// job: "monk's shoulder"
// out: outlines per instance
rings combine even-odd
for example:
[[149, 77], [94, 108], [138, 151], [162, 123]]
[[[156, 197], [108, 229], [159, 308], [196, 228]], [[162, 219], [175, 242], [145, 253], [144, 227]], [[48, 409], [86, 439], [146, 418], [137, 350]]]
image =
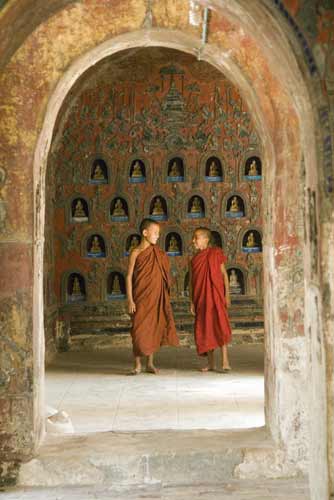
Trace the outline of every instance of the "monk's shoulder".
[[227, 260], [227, 258], [225, 254], [221, 248], [219, 247], [213, 247], [209, 250], [211, 251], [211, 255], [220, 262], [224, 264]]
[[138, 256], [140, 252], [141, 254], [142, 250], [143, 249], [137, 248], [133, 248], [135, 249], [132, 249], [130, 253], [130, 257], [132, 257], [133, 258]]
[[129, 258], [129, 262], [135, 264], [140, 253], [142, 253], [143, 249], [139, 248], [134, 248], [130, 253]]
[[221, 248], [219, 247], [210, 247], [209, 252], [210, 250], [210, 253], [217, 255], [221, 254], [222, 253], [223, 253]]
[[155, 246], [155, 249], [157, 253], [158, 254], [162, 257], [166, 257], [166, 258], [168, 257], [166, 252], [159, 247], [157, 246]]

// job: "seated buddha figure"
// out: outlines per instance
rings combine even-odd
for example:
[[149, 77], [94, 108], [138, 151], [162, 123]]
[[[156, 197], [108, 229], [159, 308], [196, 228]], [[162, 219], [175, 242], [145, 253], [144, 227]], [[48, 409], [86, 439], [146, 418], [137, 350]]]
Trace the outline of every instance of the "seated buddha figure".
[[171, 177], [180, 177], [182, 175], [179, 167], [175, 160], [170, 168], [169, 175]]
[[220, 172], [218, 167], [214, 161], [211, 161], [209, 168], [208, 176], [211, 177], [218, 177], [220, 176]]
[[256, 247], [257, 245], [254, 237], [254, 233], [252, 232], [250, 232], [247, 238], [246, 247], [251, 248]]
[[232, 269], [230, 274], [229, 277], [229, 285], [231, 294], [240, 294], [241, 292], [241, 288], [236, 271], [234, 270], [236, 269]]
[[114, 207], [112, 214], [112, 216], [117, 217], [126, 216], [126, 214], [125, 209], [124, 209], [122, 200], [119, 198], [117, 199], [116, 199]]
[[163, 215], [165, 214], [164, 209], [162, 205], [162, 202], [160, 197], [157, 197], [155, 200], [152, 212], [152, 215]]
[[73, 282], [72, 287], [72, 291], [71, 295], [74, 296], [82, 296], [82, 294], [79, 280], [78, 276], [75, 276]]
[[118, 295], [122, 294], [121, 287], [120, 288], [120, 283], [118, 275], [116, 274], [114, 277], [113, 281], [111, 294], [114, 295]]
[[86, 218], [87, 216], [84, 209], [82, 201], [80, 199], [76, 202], [74, 210], [74, 217], [77, 218]]
[[181, 252], [180, 251], [177, 239], [173, 234], [170, 239], [168, 249], [167, 251], [172, 253], [179, 252]]
[[98, 163], [97, 163], [94, 169], [92, 177], [93, 180], [104, 180], [105, 178], [105, 176], [102, 168], [100, 164]]
[[133, 178], [143, 177], [143, 174], [140, 163], [137, 160], [134, 164], [131, 176]]
[[238, 199], [236, 196], [233, 196], [230, 207], [230, 212], [240, 212], [240, 209]]
[[232, 268], [230, 275], [229, 282], [230, 286], [236, 287], [234, 286], [240, 286], [238, 280], [237, 274], [235, 270], [233, 269]]
[[130, 241], [129, 252], [130, 254], [134, 248], [135, 249], [138, 245], [139, 245], [140, 241], [139, 237], [135, 235], [133, 236], [132, 237]]
[[253, 160], [252, 161], [249, 168], [248, 175], [249, 176], [257, 176], [259, 175], [257, 167], [256, 162], [257, 161]]
[[93, 254], [97, 254], [102, 253], [102, 251], [99, 240], [98, 236], [95, 235], [92, 240], [91, 244], [91, 248], [90, 248], [89, 252]]
[[195, 196], [192, 202], [191, 209], [190, 207], [190, 212], [195, 214], [197, 213], [201, 213], [202, 211], [202, 207], [200, 198], [197, 196]]

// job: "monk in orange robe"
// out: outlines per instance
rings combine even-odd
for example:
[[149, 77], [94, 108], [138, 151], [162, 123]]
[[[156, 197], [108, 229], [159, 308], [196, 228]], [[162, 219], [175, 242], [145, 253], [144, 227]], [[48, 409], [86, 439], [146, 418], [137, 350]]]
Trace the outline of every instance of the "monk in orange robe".
[[154, 374], [159, 373], [153, 362], [153, 354], [163, 345], [177, 346], [179, 343], [177, 335], [170, 300], [170, 284], [169, 261], [168, 256], [156, 244], [159, 238], [160, 228], [158, 223], [150, 219], [144, 219], [140, 225], [141, 242], [130, 254], [127, 278], [128, 313], [133, 314], [133, 323], [131, 331], [135, 361], [134, 369], [129, 374], [136, 375], [141, 372], [141, 356], [147, 356], [146, 371]]
[[197, 253], [191, 260], [191, 311], [195, 316], [195, 341], [198, 355], [208, 355], [208, 365], [201, 371], [210, 371], [215, 370], [214, 349], [220, 348], [222, 357], [222, 371], [227, 373], [231, 369], [228, 358], [227, 344], [231, 341], [231, 329], [227, 309], [230, 305], [229, 284], [228, 276], [224, 265], [227, 259], [222, 250], [211, 246], [212, 235], [209, 229], [201, 227], [195, 230], [192, 241]]

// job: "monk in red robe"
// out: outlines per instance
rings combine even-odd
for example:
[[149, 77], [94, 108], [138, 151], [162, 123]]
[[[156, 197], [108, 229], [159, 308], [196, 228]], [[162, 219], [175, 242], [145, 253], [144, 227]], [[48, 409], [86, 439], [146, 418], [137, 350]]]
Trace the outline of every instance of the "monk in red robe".
[[195, 230], [192, 241], [195, 248], [198, 252], [191, 260], [191, 311], [195, 316], [195, 339], [198, 355], [208, 355], [208, 366], [202, 369], [202, 371], [210, 371], [215, 370], [214, 349], [220, 348], [222, 356], [222, 371], [227, 372], [231, 370], [228, 358], [227, 345], [231, 339], [231, 329], [227, 313], [227, 309], [230, 305], [229, 282], [228, 276], [224, 265], [227, 259], [222, 250], [211, 246], [211, 242], [212, 238], [210, 229], [205, 228], [199, 228]]
[[154, 374], [159, 373], [153, 362], [153, 354], [163, 345], [177, 346], [179, 343], [177, 335], [170, 300], [170, 284], [169, 261], [168, 256], [156, 244], [159, 238], [160, 228], [158, 223], [150, 219], [144, 219], [140, 225], [141, 242], [130, 254], [127, 278], [127, 292], [129, 313], [133, 314], [132, 337], [135, 365], [130, 374], [135, 375], [141, 373], [141, 356], [147, 356], [146, 371]]

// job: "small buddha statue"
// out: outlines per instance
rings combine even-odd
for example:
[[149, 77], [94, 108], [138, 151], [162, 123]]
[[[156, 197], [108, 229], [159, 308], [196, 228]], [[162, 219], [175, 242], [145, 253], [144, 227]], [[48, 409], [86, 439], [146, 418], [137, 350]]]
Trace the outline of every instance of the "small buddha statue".
[[92, 179], [95, 180], [104, 180], [105, 178], [102, 167], [101, 167], [99, 163], [95, 166], [93, 173]]
[[139, 245], [140, 241], [139, 237], [135, 235], [131, 238], [129, 249], [129, 253]]
[[177, 177], [181, 176], [181, 172], [179, 167], [175, 160], [170, 169], [169, 176], [172, 177]]
[[233, 269], [232, 268], [229, 278], [229, 284], [231, 288], [240, 288], [240, 286], [237, 275], [236, 271]]
[[157, 197], [154, 203], [153, 209], [152, 211], [152, 215], [164, 215], [164, 210], [162, 204], [161, 198], [159, 197]]
[[168, 252], [180, 252], [177, 239], [173, 234], [170, 239], [168, 248]]
[[80, 279], [76, 276], [75, 275], [72, 286], [72, 291], [71, 295], [74, 296], [81, 296], [82, 294], [79, 280]]
[[90, 253], [96, 253], [94, 254], [102, 253], [102, 250], [100, 245], [98, 236], [94, 236], [92, 240], [90, 251]]
[[235, 195], [232, 199], [230, 208], [230, 212], [239, 212], [240, 210], [238, 199]]
[[137, 161], [136, 161], [133, 167], [133, 168], [131, 176], [132, 177], [134, 178], [143, 177], [143, 175], [141, 167], [139, 162]]
[[257, 161], [253, 160], [252, 161], [249, 168], [248, 175], [249, 176], [257, 176], [259, 175], [257, 167], [256, 162]]
[[200, 213], [202, 212], [202, 208], [200, 198], [197, 196], [195, 196], [192, 202], [191, 208], [190, 211], [192, 213]]
[[255, 237], [254, 239], [254, 234], [252, 231], [248, 236], [247, 238], [246, 247], [251, 248], [255, 247], [256, 246]]
[[122, 216], [126, 216], [126, 214], [125, 209], [124, 209], [122, 200], [119, 197], [115, 202], [114, 208], [112, 214], [112, 216], [118, 217]]
[[118, 295], [122, 294], [121, 287], [120, 288], [120, 283], [118, 275], [116, 274], [114, 277], [111, 294], [114, 295]]
[[213, 161], [210, 163], [208, 175], [210, 177], [219, 177], [220, 175], [219, 169], [215, 162]]
[[74, 217], [79, 218], [87, 217], [81, 200], [80, 199], [76, 202], [74, 212]]

